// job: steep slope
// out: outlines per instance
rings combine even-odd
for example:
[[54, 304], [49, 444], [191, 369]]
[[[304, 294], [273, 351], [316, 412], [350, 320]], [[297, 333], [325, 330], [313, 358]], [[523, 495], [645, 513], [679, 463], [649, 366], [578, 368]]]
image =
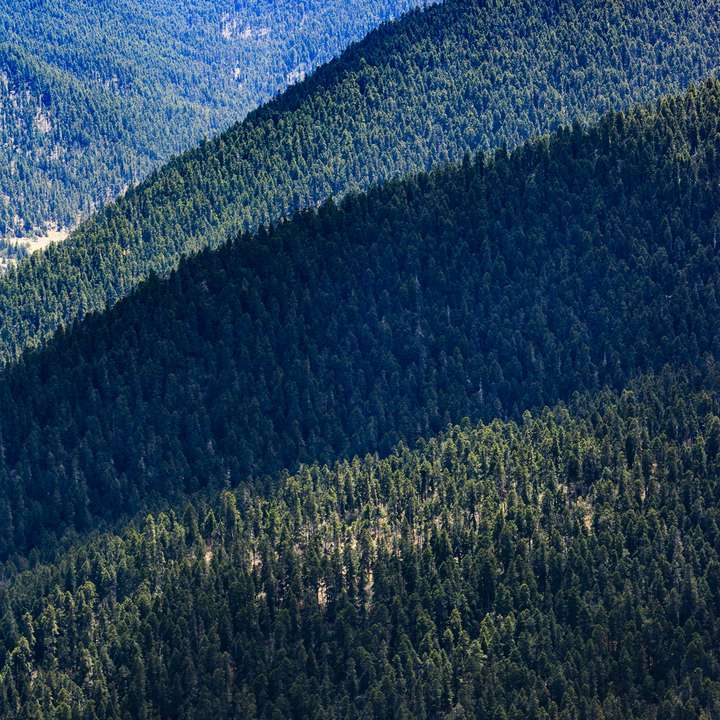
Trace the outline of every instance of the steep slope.
[[97, 538], [70, 551], [60, 562], [11, 578], [0, 594], [0, 713], [3, 718], [316, 718], [477, 718], [587, 720], [711, 720], [720, 712], [720, 370], [712, 363], [701, 373], [665, 373], [637, 382], [619, 396], [580, 397], [571, 405], [514, 423], [455, 427], [412, 452], [402, 447], [385, 459], [370, 457], [329, 467], [309, 466], [287, 480], [267, 501], [247, 489], [224, 493], [215, 504], [188, 506], [182, 520], [172, 513], [148, 518], [140, 528]]
[[149, 170], [212, 133], [222, 130], [321, 63], [327, 61], [378, 24], [418, 4], [423, 0], [319, 0], [273, 2], [269, 0], [131, 0], [96, 3], [79, 0], [1, 0], [0, 13], [0, 236], [25, 235], [52, 222], [68, 228], [129, 185], [143, 179]]
[[398, 440], [433, 434], [462, 417], [519, 416], [523, 410], [568, 397], [576, 390], [622, 385], [637, 372], [668, 362], [694, 362], [708, 351], [720, 357], [720, 274], [717, 261], [720, 182], [720, 82], [711, 79], [689, 94], [607, 118], [587, 131], [578, 127], [505, 154], [414, 178], [302, 214], [289, 222], [187, 261], [167, 280], [154, 279], [107, 314], [90, 318], [0, 375], [0, 556], [56, 541], [65, 528], [84, 530], [160, 500], [176, 500], [202, 487], [237, 483], [304, 462], [323, 462], [370, 450], [388, 451]]
[[506, 144], [510, 146], [576, 118], [585, 118], [639, 99], [649, 99], [703, 77], [718, 65], [720, 20], [717, 0], [642, 0], [621, 4], [598, 0], [539, 3], [516, 0], [452, 0], [377, 31], [333, 63], [213, 141], [170, 163], [123, 199], [82, 226], [67, 242], [25, 262], [0, 284], [0, 359], [15, 359], [25, 347], [39, 345], [59, 327], [90, 311], [113, 304], [154, 271], [165, 275], [183, 255], [225, 241], [229, 234], [275, 220], [301, 206], [313, 206], [329, 197], [476, 150]]

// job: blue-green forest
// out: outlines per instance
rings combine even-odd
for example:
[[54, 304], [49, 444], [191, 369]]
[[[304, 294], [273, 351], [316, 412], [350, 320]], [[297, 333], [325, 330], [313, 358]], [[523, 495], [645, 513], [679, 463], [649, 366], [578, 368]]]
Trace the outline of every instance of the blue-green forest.
[[[720, 715], [720, 88], [717, 36], [720, 8], [715, 1], [448, 0], [414, 9], [390, 23], [374, 5], [375, 30], [224, 131], [175, 158], [82, 223], [66, 241], [19, 260], [0, 280], [0, 718], [65, 720], [311, 720], [713, 720]], [[153, 28], [168, 19], [150, 4], [144, 10]], [[107, 2], [134, 16], [133, 3]]]

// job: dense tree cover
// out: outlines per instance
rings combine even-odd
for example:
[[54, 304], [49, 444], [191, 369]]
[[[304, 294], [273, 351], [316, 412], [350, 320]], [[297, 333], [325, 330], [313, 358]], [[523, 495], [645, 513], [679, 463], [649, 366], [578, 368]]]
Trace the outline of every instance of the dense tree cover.
[[50, 221], [69, 228], [99, 205], [111, 200], [130, 183], [137, 182], [161, 162], [236, 121], [380, 23], [424, 2], [417, 0], [135, 0], [100, 2], [81, 0], [1, 0], [0, 13], [0, 236], [24, 235]]
[[448, 159], [460, 159], [466, 151], [516, 144], [574, 118], [583, 118], [642, 99], [648, 99], [703, 77], [718, 65], [720, 22], [717, 0], [638, 0], [621, 4], [598, 0], [534, 2], [515, 0], [452, 0], [424, 12], [414, 11], [401, 22], [380, 29], [329, 65], [223, 135], [176, 160], [80, 228], [69, 241], [23, 263], [14, 274], [0, 282], [0, 360], [14, 359], [25, 347], [41, 343], [60, 326], [123, 297], [152, 271], [164, 274], [176, 266], [180, 256], [206, 246], [217, 246], [240, 229], [251, 230], [303, 206], [313, 206], [331, 196]]
[[155, 278], [108, 313], [90, 317], [0, 375], [0, 556], [55, 542], [65, 528], [84, 530], [160, 499], [176, 500], [203, 487], [234, 484], [304, 462], [323, 462], [368, 451], [388, 452], [399, 440], [434, 434], [454, 420], [509, 416], [568, 397], [574, 390], [623, 385], [635, 373], [665, 362], [693, 362], [707, 352], [720, 357], [720, 272], [716, 260], [720, 215], [720, 81], [710, 80], [687, 94], [605, 118], [591, 129], [576, 127], [519, 149], [400, 182], [299, 214], [293, 220], [185, 261], [167, 281]]
[[21, 259], [27, 255], [28, 251], [26, 245], [16, 242], [5, 240], [0, 238], [0, 263], [9, 261]]
[[155, 515], [120, 534], [97, 536], [67, 553], [57, 562], [10, 578], [0, 592], [0, 713], [16, 719], [274, 718], [474, 718], [512, 720], [711, 720], [720, 714], [720, 371], [712, 361], [700, 372], [670, 372], [638, 381], [620, 395], [578, 396], [569, 407], [524, 417], [520, 424], [461, 425], [411, 451], [402, 445], [387, 458], [344, 461], [334, 467], [305, 466], [266, 500], [246, 487], [224, 492], [218, 502], [189, 504], [184, 512]]

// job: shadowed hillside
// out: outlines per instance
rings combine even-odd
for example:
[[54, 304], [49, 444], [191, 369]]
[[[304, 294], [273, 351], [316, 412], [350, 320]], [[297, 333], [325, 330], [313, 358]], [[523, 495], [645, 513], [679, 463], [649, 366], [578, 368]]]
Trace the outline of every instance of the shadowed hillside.
[[4, 448], [0, 470], [0, 548], [4, 555], [53, 542], [65, 528], [87, 529], [160, 500], [175, 500], [206, 486], [232, 485], [305, 462], [323, 462], [365, 451], [387, 452], [399, 441], [429, 435], [462, 418], [518, 417], [523, 410], [569, 397], [576, 390], [623, 385], [633, 374], [666, 362], [697, 362], [706, 351], [720, 356], [719, 272], [717, 266], [720, 82], [712, 80], [682, 96], [607, 117], [587, 131], [579, 127], [505, 153], [403, 181], [306, 212], [272, 230], [245, 237], [185, 262], [168, 280], [153, 279], [109, 313], [89, 318], [0, 376], [0, 433]]
[[314, 206], [329, 197], [480, 150], [518, 143], [575, 119], [587, 119], [638, 100], [652, 99], [702, 78], [718, 66], [719, 15], [716, 0], [646, 0], [620, 5], [601, 0], [525, 3], [514, 0], [453, 0], [412, 15], [372, 33], [341, 57], [219, 137], [172, 162], [84, 225], [66, 242], [20, 264], [18, 270], [0, 281], [0, 359], [14, 360], [25, 347], [41, 344], [60, 326], [117, 302], [154, 271], [164, 275], [176, 266], [181, 256], [221, 244], [240, 230], [253, 230], [303, 207]]

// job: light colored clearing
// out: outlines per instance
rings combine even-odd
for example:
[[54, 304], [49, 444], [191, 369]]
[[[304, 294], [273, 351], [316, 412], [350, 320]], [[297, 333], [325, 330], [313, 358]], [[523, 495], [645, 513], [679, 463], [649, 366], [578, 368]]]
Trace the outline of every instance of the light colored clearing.
[[324, 580], [320, 580], [317, 589], [317, 597], [318, 603], [321, 608], [325, 609], [327, 605], [328, 597], [327, 586]]
[[304, 80], [306, 76], [306, 69], [304, 64], [299, 66], [286, 75], [286, 82], [289, 86], [295, 84]]
[[[11, 246], [24, 247], [29, 255], [45, 250], [49, 246], [64, 241], [69, 235], [69, 230], [55, 227], [51, 227], [42, 235], [3, 238], [3, 240]], [[18, 260], [11, 250], [7, 250], [4, 246], [0, 249], [0, 276], [16, 265]]]
[[238, 14], [224, 13], [221, 18], [221, 24], [220, 33], [223, 38], [228, 41], [233, 40], [248, 41], [254, 39], [262, 39], [270, 35], [272, 31], [272, 27], [260, 26], [254, 29], [248, 24], [241, 25], [242, 17]]
[[204, 559], [205, 567], [208, 568], [213, 559], [214, 555], [213, 551], [211, 548], [207, 548], [204, 554]]
[[41, 111], [38, 112], [34, 120], [34, 124], [36, 128], [40, 133], [45, 134], [49, 133], [52, 129], [52, 124], [50, 120], [49, 116]]
[[588, 532], [592, 532], [594, 513], [593, 508], [590, 502], [586, 499], [578, 499], [576, 503], [582, 514], [582, 521], [585, 528]]
[[69, 230], [56, 228], [48, 230], [45, 235], [33, 237], [32, 236], [13, 239], [12, 242], [26, 246], [29, 253], [33, 253], [42, 250], [55, 243], [64, 241], [69, 236]]

